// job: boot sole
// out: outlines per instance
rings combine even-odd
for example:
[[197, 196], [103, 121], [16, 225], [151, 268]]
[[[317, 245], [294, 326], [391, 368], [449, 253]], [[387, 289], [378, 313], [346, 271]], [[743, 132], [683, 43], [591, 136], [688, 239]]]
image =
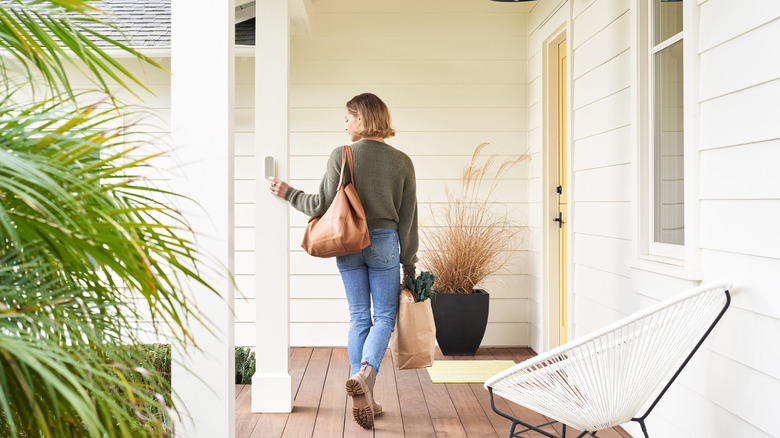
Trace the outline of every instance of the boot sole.
[[368, 430], [373, 429], [374, 423], [374, 413], [370, 402], [364, 390], [362, 382], [356, 379], [350, 378], [346, 383], [346, 391], [353, 401], [353, 407], [352, 411], [354, 420], [363, 428]]

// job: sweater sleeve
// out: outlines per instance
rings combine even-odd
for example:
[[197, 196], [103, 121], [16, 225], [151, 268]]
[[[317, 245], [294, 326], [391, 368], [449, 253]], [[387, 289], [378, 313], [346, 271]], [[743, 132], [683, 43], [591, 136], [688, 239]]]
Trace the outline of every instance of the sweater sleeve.
[[409, 270], [415, 267], [417, 260], [417, 253], [419, 244], [418, 229], [418, 219], [416, 189], [416, 180], [413, 166], [410, 159], [409, 167], [411, 170], [411, 174], [404, 183], [402, 201], [399, 212], [399, 217], [398, 230], [400, 246], [400, 259], [403, 269]]
[[326, 171], [320, 184], [318, 193], [314, 194], [309, 194], [289, 186], [284, 198], [295, 208], [311, 217], [316, 217], [321, 216], [327, 211], [335, 196], [340, 176], [341, 154], [341, 148], [337, 148], [331, 154], [328, 161]]

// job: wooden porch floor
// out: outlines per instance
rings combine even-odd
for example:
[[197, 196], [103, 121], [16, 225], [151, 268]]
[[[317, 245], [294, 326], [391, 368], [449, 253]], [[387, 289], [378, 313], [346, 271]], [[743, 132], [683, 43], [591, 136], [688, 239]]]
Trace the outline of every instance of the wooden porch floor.
[[[375, 399], [383, 405], [384, 412], [376, 419], [374, 431], [364, 430], [354, 423], [351, 414], [351, 403], [345, 393], [344, 384], [350, 373], [346, 348], [292, 348], [291, 353], [291, 368], [293, 372], [294, 409], [291, 414], [251, 414], [251, 385], [236, 385], [236, 438], [307, 437], [327, 438], [348, 437], [507, 437], [511, 422], [492, 412], [488, 394], [481, 384], [433, 384], [426, 370], [396, 370], [388, 350], [376, 382]], [[475, 357], [456, 357], [444, 356], [437, 350], [437, 360], [488, 360], [492, 359], [522, 361], [534, 355], [532, 350], [521, 348], [481, 348]], [[548, 421], [539, 414], [497, 398], [496, 403], [498, 408], [532, 424], [540, 424]], [[631, 436], [619, 428], [598, 433], [600, 438], [622, 438]], [[537, 433], [528, 433], [527, 437], [543, 437]], [[577, 436], [571, 430], [567, 430], [567, 436]], [[560, 434], [560, 425], [555, 425], [556, 434]]]

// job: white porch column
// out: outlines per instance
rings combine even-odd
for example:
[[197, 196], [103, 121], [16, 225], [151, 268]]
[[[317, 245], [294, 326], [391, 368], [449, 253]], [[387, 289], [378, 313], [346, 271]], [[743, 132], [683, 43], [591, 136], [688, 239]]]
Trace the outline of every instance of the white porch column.
[[[171, 43], [171, 127], [177, 161], [181, 166], [173, 171], [173, 189], [195, 200], [199, 205], [186, 204], [184, 213], [197, 235], [198, 250], [208, 259], [215, 258], [231, 270], [233, 263], [233, 161], [234, 123], [234, 0], [171, 0], [172, 39]], [[222, 294], [221, 298], [199, 284], [189, 284], [190, 303], [196, 304], [207, 320], [211, 331], [196, 322], [190, 322], [188, 329], [201, 350], [173, 348], [172, 384], [183, 419], [175, 423], [175, 436], [191, 438], [235, 437], [234, 318], [232, 308], [234, 291], [228, 278], [210, 275], [206, 278]]]
[[269, 194], [268, 183], [264, 178], [264, 158], [269, 155], [275, 159], [276, 176], [284, 180], [288, 179], [289, 112], [288, 97], [290, 18], [287, 0], [257, 0], [256, 5], [255, 91], [255, 110], [256, 204], [257, 211], [256, 218], [256, 372], [252, 379], [252, 412], [292, 412], [292, 382], [289, 366], [289, 217], [287, 203]]

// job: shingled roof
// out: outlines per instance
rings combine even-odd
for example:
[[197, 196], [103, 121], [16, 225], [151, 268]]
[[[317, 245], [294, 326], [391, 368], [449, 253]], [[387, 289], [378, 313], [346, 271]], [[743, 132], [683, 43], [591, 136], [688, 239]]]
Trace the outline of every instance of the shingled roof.
[[[171, 43], [171, 9], [170, 0], [103, 0], [94, 4], [111, 15], [105, 19], [120, 28], [123, 32], [106, 27], [96, 29], [108, 36], [134, 47], [169, 47]], [[236, 24], [236, 44], [245, 45], [254, 45], [255, 20], [252, 19]], [[101, 42], [96, 41], [100, 45], [106, 45]]]

